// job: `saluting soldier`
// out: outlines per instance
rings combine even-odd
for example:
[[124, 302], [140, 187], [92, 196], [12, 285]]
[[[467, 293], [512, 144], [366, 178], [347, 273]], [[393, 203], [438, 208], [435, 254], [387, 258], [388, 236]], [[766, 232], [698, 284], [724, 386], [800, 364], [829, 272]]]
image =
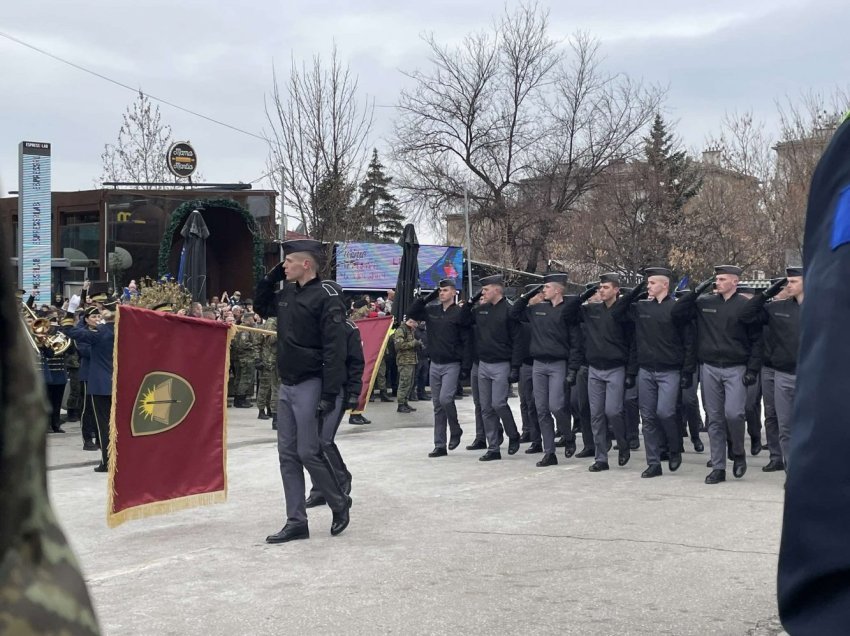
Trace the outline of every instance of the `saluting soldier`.
[[[346, 359], [345, 363], [346, 379], [334, 405], [334, 409], [325, 415], [321, 423], [320, 440], [322, 448], [345, 495], [350, 495], [352, 484], [352, 475], [344, 461], [334, 439], [346, 410], [357, 408], [362, 388], [362, 383], [365, 365], [360, 331], [352, 320], [346, 320], [345, 325], [346, 339]], [[304, 505], [309, 508], [327, 503], [318, 488], [314, 483]], [[322, 284], [334, 290], [341, 296], [344, 290], [333, 280], [325, 280]]]
[[[681, 466], [682, 438], [676, 418], [676, 408], [680, 390], [690, 388], [696, 364], [694, 337], [687, 317], [676, 316], [673, 311], [676, 302], [670, 293], [673, 277], [672, 270], [662, 267], [651, 267], [644, 270], [644, 281], [621, 299], [616, 312], [626, 312], [635, 325], [635, 338], [638, 372], [637, 380], [640, 413], [642, 417], [647, 467], [641, 477], [650, 478], [662, 475], [661, 460], [662, 449], [666, 449], [669, 454], [668, 466], [672, 473]], [[638, 300], [643, 291], [648, 291], [648, 299]]]
[[[595, 452], [595, 461], [589, 468], [590, 473], [608, 470], [609, 429], [618, 442], [618, 466], [625, 466], [630, 458], [629, 443], [626, 438], [624, 411], [624, 390], [634, 386], [636, 370], [630, 362], [630, 355], [632, 326], [622, 319], [623, 312], [618, 313], [612, 309], [617, 305], [620, 283], [617, 273], [605, 273], [600, 276], [597, 293], [602, 302], [582, 304], [582, 296], [571, 298], [567, 308], [567, 320], [584, 325], [583, 351], [588, 363], [588, 393]], [[594, 290], [590, 288], [584, 295], [590, 295]]]
[[[746, 322], [764, 325], [765, 349], [770, 351], [769, 363], [762, 368], [762, 385], [766, 403], [772, 403], [778, 423], [778, 436], [782, 457], [776, 459], [772, 448], [770, 462], [762, 469], [766, 472], [787, 469], [789, 464], [790, 442], [792, 423], [792, 410], [796, 381], [797, 356], [799, 347], [801, 310], [804, 295], [803, 286], [803, 270], [799, 267], [788, 267], [786, 271], [786, 277], [775, 282], [765, 291], [756, 293], [748, 303], [741, 320]], [[786, 299], [767, 302], [778, 295], [785, 286]], [[771, 433], [768, 429], [768, 442], [770, 446]]]
[[[527, 322], [531, 325], [530, 353], [533, 359], [532, 376], [533, 389], [544, 453], [543, 458], [535, 464], [540, 468], [558, 464], [555, 452], [555, 419], [560, 420], [559, 430], [566, 430], [565, 457], [572, 458], [576, 449], [575, 439], [568, 422], [569, 415], [565, 410], [565, 381], [569, 362], [574, 352], [575, 340], [570, 326], [564, 315], [564, 293], [568, 278], [566, 273], [552, 272], [544, 276], [544, 283], [533, 288], [522, 295], [512, 307], [510, 313], [515, 320]], [[530, 301], [542, 290], [543, 301], [531, 305]]]
[[[522, 359], [518, 389], [522, 424], [521, 443], [531, 443], [524, 453], [533, 454], [542, 452], [542, 441], [534, 398], [532, 374], [533, 370], [533, 359], [530, 354], [531, 326], [528, 322], [519, 322], [520, 328], [520, 343]], [[527, 305], [532, 306], [542, 301], [542, 294], [539, 284], [530, 284], [525, 286], [524, 293], [534, 293]]]
[[509, 315], [511, 305], [504, 295], [504, 282], [501, 274], [481, 278], [482, 289], [464, 306], [463, 311], [469, 322], [475, 326], [473, 335], [478, 358], [478, 390], [487, 441], [487, 452], [480, 457], [480, 461], [501, 460], [502, 424], [509, 440], [508, 454], [513, 455], [519, 450], [520, 437], [513, 414], [508, 403], [510, 384], [519, 380], [519, 373], [522, 362], [522, 354], [519, 322]]
[[[425, 321], [428, 334], [428, 349], [431, 360], [430, 371], [430, 382], [434, 412], [434, 449], [428, 456], [433, 458], [447, 455], [447, 450], [454, 450], [459, 445], [463, 432], [459, 424], [455, 402], [455, 394], [462, 366], [467, 374], [471, 365], [466, 344], [468, 329], [460, 308], [455, 302], [456, 284], [453, 279], [442, 279], [436, 289], [423, 298], [417, 298], [408, 311], [408, 316], [413, 319]], [[447, 441], [447, 425], [450, 430], [450, 437]], [[439, 303], [430, 303], [439, 298]]]
[[[715, 276], [699, 284], [694, 292], [685, 294], [674, 304], [673, 313], [676, 320], [688, 320], [695, 317], [697, 326], [697, 357], [701, 366], [700, 373], [707, 416], [712, 470], [706, 478], [705, 484], [716, 484], [726, 480], [727, 442], [727, 425], [732, 444], [733, 473], [736, 478], [742, 478], [747, 469], [746, 452], [744, 445], [746, 389], [756, 381], [761, 362], [758, 355], [760, 327], [745, 325], [741, 319], [747, 300], [737, 292], [737, 285], [742, 269], [733, 265], [719, 265], [714, 268]], [[707, 293], [714, 282], [716, 293]]]
[[[304, 468], [308, 471], [313, 482], [332, 510], [331, 534], [337, 536], [348, 526], [351, 501], [338, 482], [320, 443], [322, 420], [333, 411], [346, 377], [346, 351], [345, 308], [340, 295], [332, 286], [322, 284], [319, 275], [323, 258], [323, 245], [319, 241], [304, 239], [283, 242], [285, 260], [274, 267], [258, 284], [255, 296], [255, 307], [262, 317], [278, 316], [278, 369], [281, 382], [278, 407], [278, 452], [286, 505], [287, 522], [280, 531], [266, 538], [268, 544], [310, 538], [306, 511]], [[286, 282], [281, 290], [275, 289], [285, 277]]]

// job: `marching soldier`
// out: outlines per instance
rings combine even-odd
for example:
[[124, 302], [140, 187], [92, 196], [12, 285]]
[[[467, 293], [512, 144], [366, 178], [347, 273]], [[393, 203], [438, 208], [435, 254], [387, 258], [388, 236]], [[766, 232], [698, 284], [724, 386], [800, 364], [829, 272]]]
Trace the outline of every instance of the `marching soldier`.
[[[533, 454], [542, 452], [542, 442], [536, 408], [534, 402], [533, 382], [532, 378], [533, 360], [530, 353], [531, 325], [527, 322], [520, 322], [520, 338], [522, 357], [518, 387], [522, 425], [521, 443], [531, 442], [525, 453]], [[542, 301], [542, 296], [538, 284], [530, 284], [525, 286], [525, 293], [534, 293], [528, 304], [532, 306]]]
[[[662, 449], [666, 448], [669, 455], [668, 466], [672, 473], [681, 466], [682, 438], [676, 418], [676, 407], [680, 390], [690, 388], [696, 364], [693, 336], [688, 319], [673, 315], [673, 309], [676, 303], [670, 293], [673, 277], [672, 271], [662, 267], [645, 268], [643, 282], [622, 298], [616, 312], [626, 312], [635, 325], [635, 339], [638, 369], [638, 391], [640, 412], [642, 417], [647, 466], [641, 477], [650, 478], [662, 475], [661, 460]], [[645, 289], [649, 292], [647, 300], [637, 300]]]
[[[737, 285], [742, 269], [732, 265], [721, 265], [714, 268], [715, 276], [699, 284], [694, 292], [683, 295], [673, 308], [673, 319], [684, 321], [696, 318], [697, 330], [697, 358], [701, 365], [700, 373], [708, 422], [712, 472], [705, 479], [705, 484], [716, 484], [726, 480], [727, 426], [732, 444], [733, 473], [736, 478], [743, 477], [747, 468], [744, 444], [746, 388], [755, 382], [760, 368], [759, 349], [760, 328], [745, 325], [740, 318], [748, 301], [737, 293]], [[714, 282], [717, 293], [707, 293]]]
[[[536, 465], [541, 468], [558, 464], [555, 452], [555, 419], [560, 419], [562, 423], [559, 429], [567, 431], [568, 437], [565, 444], [565, 457], [572, 458], [576, 449], [575, 438], [567, 421], [569, 416], [564, 410], [564, 401], [566, 373], [576, 339], [564, 314], [564, 293], [567, 282], [567, 273], [552, 272], [544, 276], [544, 283], [525, 292], [511, 308], [510, 315], [516, 320], [527, 322], [531, 325], [530, 353], [533, 360], [532, 381], [539, 426], [543, 445], [544, 456]], [[531, 306], [530, 301], [542, 290], [543, 301]]]
[[[447, 455], [447, 450], [454, 450], [459, 445], [463, 431], [459, 426], [455, 401], [455, 394], [462, 367], [468, 372], [470, 366], [466, 344], [467, 330], [460, 307], [455, 303], [456, 283], [451, 279], [442, 279], [438, 287], [423, 298], [417, 298], [408, 311], [408, 316], [413, 319], [425, 321], [428, 334], [428, 349], [431, 360], [430, 371], [430, 382], [434, 412], [434, 449], [428, 456], [433, 458]], [[446, 437], [447, 425], [451, 433], [448, 443]], [[440, 303], [429, 304], [438, 298]]]
[[[763, 292], [755, 294], [749, 302], [742, 318], [745, 322], [765, 325], [765, 348], [770, 351], [770, 365], [762, 368], [762, 380], [767, 404], [768, 395], [774, 407], [777, 420], [782, 459], [776, 461], [771, 450], [771, 459], [764, 472], [787, 469], [789, 462], [790, 441], [792, 421], [792, 410], [796, 381], [797, 354], [799, 347], [801, 307], [803, 300], [803, 269], [798, 267], [786, 268], [786, 278], [780, 279]], [[787, 284], [786, 299], [766, 302], [778, 294]]]
[[[350, 495], [352, 484], [352, 475], [348, 469], [335, 442], [335, 437], [345, 411], [357, 408], [362, 388], [362, 383], [365, 364], [362, 346], [361, 335], [357, 326], [353, 321], [347, 320], [344, 325], [346, 334], [346, 380], [335, 403], [334, 409], [325, 415], [321, 423], [320, 442], [337, 481], [346, 495]], [[305, 503], [306, 508], [327, 504], [318, 487], [314, 483]], [[335, 281], [327, 280], [322, 284], [335, 290], [341, 295], [343, 290]]]
[[585, 294], [597, 293], [602, 302], [581, 304], [582, 297], [571, 298], [567, 308], [567, 321], [584, 324], [584, 354], [588, 363], [588, 393], [595, 452], [595, 461], [589, 468], [590, 472], [608, 471], [609, 428], [613, 433], [618, 445], [618, 465], [625, 466], [630, 458], [629, 443], [626, 438], [624, 411], [624, 390], [634, 386], [636, 371], [629, 362], [632, 326], [620, 321], [620, 315], [612, 309], [618, 302], [619, 286], [619, 276], [613, 272], [601, 275], [598, 290], [589, 289]]
[[519, 372], [522, 362], [520, 326], [509, 314], [511, 305], [504, 295], [504, 283], [501, 274], [481, 278], [482, 289], [463, 308], [465, 319], [475, 326], [473, 336], [478, 359], [478, 390], [488, 450], [479, 461], [501, 460], [502, 424], [509, 440], [508, 454], [513, 455], [519, 450], [520, 438], [512, 412], [507, 402], [510, 384], [519, 380]]
[[[266, 538], [268, 544], [310, 538], [306, 511], [304, 469], [308, 471], [313, 483], [333, 512], [331, 535], [339, 535], [349, 524], [351, 499], [343, 491], [320, 444], [322, 421], [333, 411], [346, 379], [346, 351], [345, 308], [340, 294], [334, 287], [322, 284], [318, 275], [323, 256], [323, 245], [318, 241], [304, 239], [283, 242], [285, 261], [274, 267], [258, 284], [254, 307], [262, 317], [277, 316], [278, 352], [277, 364], [281, 382], [278, 409], [278, 452], [286, 505], [287, 522], [280, 531]], [[286, 282], [281, 290], [275, 289], [285, 277]]]
[[[754, 456], [759, 455], [763, 448], [761, 441], [762, 415], [762, 402], [761, 373], [760, 371], [755, 383], [747, 387], [747, 398], [745, 406], [745, 417], [747, 434], [750, 436], [751, 446], [750, 454]], [[757, 291], [751, 286], [739, 283], [737, 287], [738, 293], [748, 300], [752, 298]], [[760, 345], [759, 357], [763, 359], [763, 339]]]
[[272, 422], [272, 429], [277, 431], [277, 402], [280, 383], [277, 367], [277, 318], [272, 316], [262, 326], [273, 334], [269, 336], [262, 336], [259, 345], [260, 364], [259, 383], [257, 402], [259, 411], [258, 419], [264, 420], [270, 418]]

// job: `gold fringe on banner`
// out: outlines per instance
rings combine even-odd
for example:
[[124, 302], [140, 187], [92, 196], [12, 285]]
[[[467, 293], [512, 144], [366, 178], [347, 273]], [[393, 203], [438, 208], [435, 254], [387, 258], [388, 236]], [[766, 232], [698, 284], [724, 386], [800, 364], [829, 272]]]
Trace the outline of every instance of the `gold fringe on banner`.
[[114, 478], [116, 470], [117, 446], [117, 425], [115, 420], [116, 404], [116, 392], [118, 373], [118, 351], [120, 308], [116, 311], [113, 359], [113, 389], [110, 422], [109, 462], [107, 504], [107, 524], [111, 529], [128, 521], [166, 514], [200, 506], [226, 502], [228, 488], [227, 465], [227, 384], [230, 362], [230, 344], [237, 330], [232, 326], [228, 330], [225, 345], [225, 360], [222, 372], [224, 389], [222, 404], [222, 465], [224, 488], [218, 491], [189, 495], [168, 500], [139, 505], [113, 513], [114, 497]]

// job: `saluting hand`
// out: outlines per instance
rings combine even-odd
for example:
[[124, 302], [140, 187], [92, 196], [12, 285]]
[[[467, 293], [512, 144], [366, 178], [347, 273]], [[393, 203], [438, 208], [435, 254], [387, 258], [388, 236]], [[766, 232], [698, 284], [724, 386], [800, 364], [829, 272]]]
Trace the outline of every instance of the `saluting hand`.
[[710, 290], [713, 285], [715, 281], [715, 275], [698, 284], [694, 291], [697, 296], [699, 296], [705, 293]]
[[521, 298], [527, 301], [534, 297], [543, 289], [543, 284], [539, 284], [523, 294], [522, 294]]
[[586, 302], [595, 295], [598, 291], [600, 285], [597, 284], [585, 290], [579, 297], [582, 302]]
[[437, 299], [439, 294], [439, 288], [433, 290], [426, 295], [423, 300], [427, 304]]
[[762, 292], [763, 298], [769, 299], [774, 297], [788, 284], [788, 279], [783, 277], [771, 285], [766, 289]]

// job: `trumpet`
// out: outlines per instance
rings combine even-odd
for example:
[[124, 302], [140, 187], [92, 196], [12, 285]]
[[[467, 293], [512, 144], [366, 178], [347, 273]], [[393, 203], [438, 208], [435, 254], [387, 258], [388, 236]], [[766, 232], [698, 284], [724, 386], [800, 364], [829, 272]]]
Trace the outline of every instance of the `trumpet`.
[[22, 305], [25, 319], [27, 315], [32, 319], [32, 323], [26, 326], [33, 346], [47, 348], [53, 351], [54, 355], [60, 355], [66, 352], [71, 345], [71, 339], [65, 334], [61, 332], [55, 331], [51, 334], [52, 328], [48, 319], [44, 318], [39, 318], [35, 313], [27, 304]]

